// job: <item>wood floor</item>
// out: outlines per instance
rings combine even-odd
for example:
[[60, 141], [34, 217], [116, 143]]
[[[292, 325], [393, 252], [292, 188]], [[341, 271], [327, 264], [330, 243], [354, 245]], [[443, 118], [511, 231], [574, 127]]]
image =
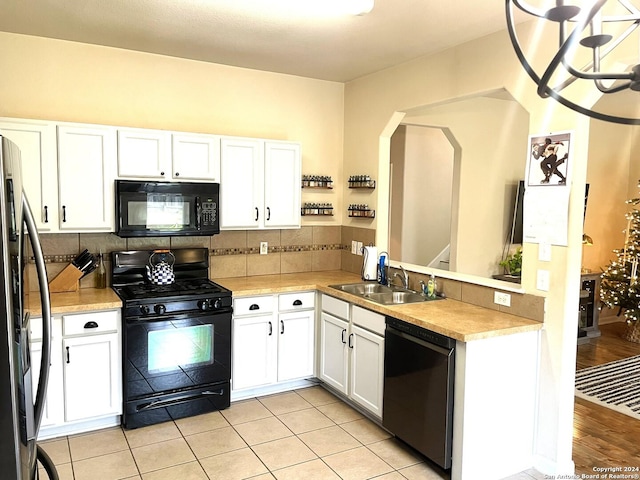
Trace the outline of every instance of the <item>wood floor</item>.
[[[573, 458], [576, 467], [575, 474], [594, 474], [594, 467], [640, 467], [640, 421], [631, 417], [576, 397], [574, 420]], [[591, 340], [589, 344], [577, 345], [577, 369], [598, 365], [620, 359], [640, 355], [640, 344], [626, 341], [621, 336], [625, 328], [623, 321], [599, 326], [603, 336]], [[640, 473], [635, 471], [626, 473], [636, 474]]]

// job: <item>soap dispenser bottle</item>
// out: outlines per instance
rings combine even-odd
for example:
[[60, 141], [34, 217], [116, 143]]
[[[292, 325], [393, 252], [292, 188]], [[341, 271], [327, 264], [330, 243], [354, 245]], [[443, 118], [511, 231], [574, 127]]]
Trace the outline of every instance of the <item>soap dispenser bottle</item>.
[[427, 283], [427, 290], [426, 294], [427, 298], [431, 299], [435, 299], [436, 297], [437, 286], [435, 277], [432, 273]]
[[378, 259], [378, 264], [377, 279], [379, 284], [383, 285], [387, 285], [387, 267], [386, 263], [388, 254], [385, 252], [381, 252]]

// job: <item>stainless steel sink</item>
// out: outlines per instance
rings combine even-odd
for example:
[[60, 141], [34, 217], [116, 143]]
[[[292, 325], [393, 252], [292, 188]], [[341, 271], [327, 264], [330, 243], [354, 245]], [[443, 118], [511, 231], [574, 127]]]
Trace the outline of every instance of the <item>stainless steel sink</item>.
[[414, 291], [405, 289], [401, 287], [380, 285], [376, 283], [359, 283], [355, 284], [329, 285], [330, 287], [352, 294], [356, 295], [371, 301], [384, 305], [392, 305], [430, 301], [428, 298]]

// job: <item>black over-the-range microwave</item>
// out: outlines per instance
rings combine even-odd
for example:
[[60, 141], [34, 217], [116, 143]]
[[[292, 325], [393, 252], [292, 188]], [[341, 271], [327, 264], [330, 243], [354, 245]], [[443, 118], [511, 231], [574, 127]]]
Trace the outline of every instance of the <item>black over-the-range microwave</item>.
[[121, 237], [211, 235], [219, 233], [219, 183], [171, 182], [162, 182], [115, 180], [116, 212], [116, 234]]

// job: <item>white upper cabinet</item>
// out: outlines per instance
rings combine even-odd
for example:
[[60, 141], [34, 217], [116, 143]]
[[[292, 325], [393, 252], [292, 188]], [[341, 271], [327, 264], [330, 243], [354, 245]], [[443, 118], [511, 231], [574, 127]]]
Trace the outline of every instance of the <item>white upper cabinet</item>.
[[301, 191], [300, 182], [301, 160], [299, 143], [268, 141], [254, 139], [223, 137], [221, 141], [221, 229], [300, 228], [300, 201]]
[[122, 129], [118, 130], [118, 178], [129, 178], [152, 179], [162, 181], [200, 181], [219, 182], [220, 176], [220, 137], [215, 135], [183, 133], [174, 133], [166, 131], [143, 129]]
[[264, 186], [265, 226], [276, 228], [299, 228], [301, 224], [301, 168], [300, 145], [294, 143], [265, 141], [265, 164], [264, 171], [265, 179]]
[[58, 231], [57, 155], [56, 148], [56, 127], [55, 123], [28, 120], [10, 119], [0, 119], [0, 133], [17, 145], [21, 152], [23, 179], [23, 187], [34, 215], [38, 230], [42, 232]]
[[116, 153], [116, 131], [113, 127], [93, 126], [58, 125], [59, 215], [60, 231], [114, 231], [114, 188]]
[[173, 167], [172, 174], [174, 179], [191, 180], [204, 180], [217, 183], [220, 183], [220, 137], [213, 135], [180, 133], [182, 134], [173, 133], [172, 138], [172, 161]]
[[118, 177], [126, 177], [162, 179], [170, 179], [172, 174], [171, 161], [171, 136], [170, 132], [139, 129], [118, 129]]
[[263, 225], [264, 214], [263, 209], [264, 168], [263, 153], [263, 142], [256, 139], [230, 138], [222, 138], [221, 143], [220, 221], [221, 229], [256, 229]]

